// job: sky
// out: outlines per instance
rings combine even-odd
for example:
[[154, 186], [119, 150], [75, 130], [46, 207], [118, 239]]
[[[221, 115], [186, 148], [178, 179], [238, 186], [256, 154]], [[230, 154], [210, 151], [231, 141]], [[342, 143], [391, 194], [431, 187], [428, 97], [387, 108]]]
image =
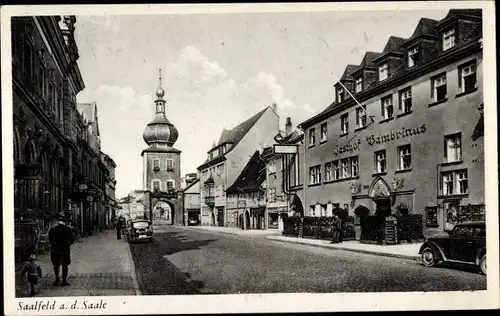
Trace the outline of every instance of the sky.
[[343, 72], [347, 64], [359, 64], [366, 51], [381, 52], [390, 36], [410, 37], [421, 16], [440, 20], [446, 16], [448, 10], [416, 11], [336, 11], [314, 12], [144, 15], [132, 16], [77, 16], [75, 35], [80, 57], [78, 62], [85, 84], [85, 89], [77, 95], [78, 102], [97, 102], [102, 151], [113, 157], [116, 164], [116, 198], [126, 196], [131, 190], [142, 189], [142, 162], [141, 151], [148, 147], [142, 137], [145, 127], [153, 119], [155, 94], [159, 84], [158, 69], [162, 68], [162, 86], [165, 92], [167, 118], [179, 130], [179, 137], [174, 147], [181, 150], [181, 174], [196, 172], [196, 168], [205, 161], [207, 152], [218, 139], [223, 128], [229, 129], [273, 103], [277, 102], [280, 125], [283, 130], [286, 117], [290, 117], [294, 126], [320, 112], [333, 101], [333, 86]]

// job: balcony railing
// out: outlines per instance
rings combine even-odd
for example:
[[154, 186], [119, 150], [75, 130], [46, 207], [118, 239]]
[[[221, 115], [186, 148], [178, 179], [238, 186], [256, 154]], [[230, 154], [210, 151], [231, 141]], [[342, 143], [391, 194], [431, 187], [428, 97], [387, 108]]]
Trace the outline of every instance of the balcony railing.
[[213, 196], [206, 196], [205, 198], [204, 196], [204, 201], [206, 205], [211, 206], [213, 206], [215, 203], [215, 197]]

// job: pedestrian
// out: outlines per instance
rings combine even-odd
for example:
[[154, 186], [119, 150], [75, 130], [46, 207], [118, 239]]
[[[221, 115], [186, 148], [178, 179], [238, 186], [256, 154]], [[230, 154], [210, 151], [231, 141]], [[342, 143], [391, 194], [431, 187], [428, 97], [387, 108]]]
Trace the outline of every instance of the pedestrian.
[[342, 243], [343, 239], [343, 234], [342, 219], [338, 218], [337, 221], [337, 232], [338, 230], [337, 241], [338, 243]]
[[334, 215], [333, 231], [332, 244], [334, 243], [338, 243], [339, 241], [339, 237], [338, 222], [340, 221], [337, 215]]
[[54, 286], [60, 284], [59, 271], [62, 266], [62, 281], [61, 285], [66, 286], [70, 284], [67, 282], [68, 268], [71, 263], [71, 257], [70, 248], [74, 241], [73, 233], [70, 228], [66, 226], [64, 216], [60, 215], [57, 219], [57, 224], [49, 230], [49, 240], [51, 247], [51, 263], [52, 261], [55, 277]]
[[116, 229], [117, 235], [117, 239], [121, 239], [122, 227], [122, 216], [120, 216], [116, 222]]
[[27, 276], [27, 281], [29, 282], [30, 286], [30, 295], [32, 296], [36, 295], [35, 286], [38, 282], [38, 279], [42, 277], [42, 271], [39, 265], [37, 264], [36, 260], [36, 256], [35, 254], [31, 254], [29, 258], [29, 262], [25, 265], [22, 271], [22, 277], [23, 279], [26, 274]]

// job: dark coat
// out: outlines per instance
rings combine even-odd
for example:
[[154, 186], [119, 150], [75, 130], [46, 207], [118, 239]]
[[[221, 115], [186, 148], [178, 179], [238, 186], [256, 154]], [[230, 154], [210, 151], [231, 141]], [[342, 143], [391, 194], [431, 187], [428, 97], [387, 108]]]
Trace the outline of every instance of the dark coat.
[[66, 254], [70, 253], [70, 247], [74, 242], [74, 236], [72, 230], [67, 226], [63, 224], [59, 224], [49, 230], [48, 236], [51, 247], [51, 252], [56, 253], [62, 254]]

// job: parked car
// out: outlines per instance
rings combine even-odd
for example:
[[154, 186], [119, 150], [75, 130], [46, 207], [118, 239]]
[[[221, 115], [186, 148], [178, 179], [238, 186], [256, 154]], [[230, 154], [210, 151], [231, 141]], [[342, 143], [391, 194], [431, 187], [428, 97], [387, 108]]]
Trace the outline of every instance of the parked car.
[[151, 242], [153, 239], [153, 226], [152, 222], [146, 219], [132, 219], [134, 220], [129, 220], [127, 228], [127, 239], [129, 243], [133, 243], [139, 241], [147, 241]]
[[482, 273], [486, 274], [486, 230], [484, 221], [477, 221], [473, 222], [466, 222], [458, 224], [447, 235], [430, 237], [426, 239], [419, 252], [423, 266], [432, 267], [439, 263], [444, 262], [472, 265], [478, 266]]
[[188, 226], [195, 226], [199, 225], [198, 220], [197, 218], [193, 217], [192, 217], [188, 219]]

